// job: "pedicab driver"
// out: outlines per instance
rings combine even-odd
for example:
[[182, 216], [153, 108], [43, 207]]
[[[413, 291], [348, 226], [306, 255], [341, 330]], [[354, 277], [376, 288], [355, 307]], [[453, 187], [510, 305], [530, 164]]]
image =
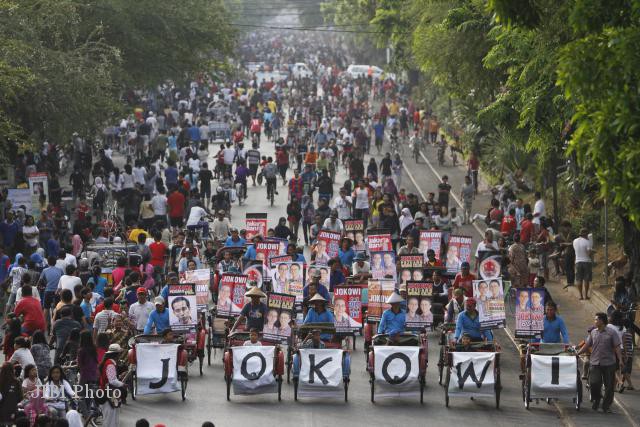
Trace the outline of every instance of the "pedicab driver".
[[261, 301], [262, 298], [266, 298], [266, 294], [260, 290], [257, 286], [253, 286], [245, 293], [245, 297], [249, 297], [252, 301], [249, 303], [244, 305], [238, 318], [232, 328], [231, 332], [235, 331], [239, 324], [246, 320], [246, 327], [248, 330], [255, 329], [259, 332], [263, 331], [264, 321], [268, 310], [266, 304]]
[[[314, 306], [308, 310], [302, 324], [329, 323], [334, 323], [334, 318], [333, 313], [327, 310], [326, 306], [327, 300], [323, 296], [318, 293], [316, 293], [308, 302]], [[332, 338], [331, 334], [321, 334], [322, 340], [329, 340]]]
[[465, 305], [466, 309], [459, 314], [456, 322], [455, 337], [456, 342], [460, 340], [461, 336], [466, 333], [468, 334], [473, 342], [488, 341], [493, 341], [493, 336], [491, 330], [481, 330], [480, 325], [479, 314], [476, 308], [476, 300], [473, 298], [466, 298]]
[[397, 335], [405, 331], [406, 319], [406, 315], [401, 306], [404, 300], [398, 293], [394, 292], [387, 299], [386, 303], [391, 305], [391, 307], [383, 312], [380, 323], [378, 327], [378, 334], [386, 334], [392, 336]]
[[557, 314], [557, 306], [555, 302], [551, 301], [546, 304], [545, 309], [545, 316], [543, 322], [543, 330], [541, 342], [546, 343], [560, 343], [569, 344], [570, 342], [568, 331], [562, 317]]

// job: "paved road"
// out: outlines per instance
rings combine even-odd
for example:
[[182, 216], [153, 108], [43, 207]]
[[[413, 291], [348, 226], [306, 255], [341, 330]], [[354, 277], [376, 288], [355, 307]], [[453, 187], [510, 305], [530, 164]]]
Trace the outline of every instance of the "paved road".
[[[220, 351], [210, 367], [205, 367], [204, 376], [191, 375], [186, 401], [182, 402], [178, 393], [169, 395], [141, 396], [122, 410], [122, 425], [130, 425], [143, 416], [153, 423], [162, 422], [169, 426], [196, 426], [206, 420], [213, 421], [216, 426], [275, 425], [287, 426], [372, 425], [388, 424], [392, 426], [411, 425], [427, 423], [436, 426], [464, 425], [483, 426], [511, 426], [518, 424], [537, 426], [599, 426], [603, 424], [636, 427], [637, 423], [624, 413], [637, 405], [637, 395], [624, 394], [625, 409], [614, 406], [615, 414], [607, 416], [601, 413], [594, 413], [588, 406], [577, 413], [568, 400], [551, 406], [546, 403], [534, 404], [529, 412], [524, 409], [521, 398], [518, 356], [512, 343], [504, 331], [498, 331], [497, 338], [502, 345], [501, 367], [503, 390], [500, 410], [496, 410], [494, 399], [452, 399], [450, 408], [444, 408], [444, 391], [437, 383], [437, 362], [439, 347], [436, 340], [436, 333], [432, 333], [429, 340], [429, 364], [424, 404], [420, 405], [417, 399], [378, 399], [374, 405], [370, 401], [370, 392], [361, 339], [357, 341], [358, 349], [353, 353], [349, 403], [341, 400], [305, 399], [294, 403], [292, 385], [283, 384], [282, 402], [278, 402], [275, 395], [245, 396], [233, 396], [229, 403], [226, 399]], [[271, 227], [280, 216], [285, 216], [286, 190], [280, 185], [274, 208], [267, 205], [265, 187], [249, 187], [249, 203], [243, 207], [233, 206], [233, 218], [237, 225], [243, 225], [245, 212], [268, 212]], [[407, 159], [406, 165], [413, 180], [406, 173], [403, 183], [408, 192], [428, 193], [436, 188], [438, 178], [424, 162], [417, 166], [413, 160]], [[583, 310], [565, 310], [572, 336], [579, 340], [590, 319], [591, 307]], [[569, 295], [552, 287], [551, 292], [562, 307], [573, 307], [574, 301]], [[471, 226], [464, 226], [462, 232], [474, 237], [474, 246], [479, 240], [479, 232]], [[336, 182], [344, 182], [347, 175], [340, 169]], [[273, 152], [273, 145], [262, 142], [263, 151]], [[456, 170], [449, 166], [446, 173], [456, 176]], [[637, 420], [640, 415], [635, 408], [630, 415]], [[434, 158], [434, 153], [426, 152], [427, 158]]]

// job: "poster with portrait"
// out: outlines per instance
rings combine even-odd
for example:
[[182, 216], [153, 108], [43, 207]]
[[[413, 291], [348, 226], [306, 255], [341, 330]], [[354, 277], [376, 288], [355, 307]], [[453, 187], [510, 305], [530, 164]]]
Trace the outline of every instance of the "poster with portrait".
[[271, 274], [271, 283], [272, 291], [278, 294], [284, 294], [293, 295], [299, 302], [302, 301], [304, 283], [304, 264], [301, 262], [279, 262], [270, 270]]
[[544, 327], [544, 291], [539, 289], [531, 288], [521, 288], [516, 290], [515, 313], [516, 324], [515, 329], [515, 334], [516, 338], [523, 338], [540, 337]]
[[504, 295], [502, 278], [487, 280], [473, 280], [473, 297], [476, 299], [481, 329], [485, 329], [504, 328], [506, 321], [506, 317], [504, 301]]
[[249, 243], [253, 237], [256, 235], [266, 236], [268, 228], [268, 217], [267, 213], [247, 213], [245, 221], [246, 235], [246, 239]]
[[262, 333], [263, 340], [273, 343], [287, 344], [291, 336], [291, 320], [294, 319], [294, 311], [296, 296], [273, 292], [268, 294], [267, 303], [268, 310]]
[[31, 215], [37, 218], [40, 214], [42, 210], [47, 208], [49, 201], [48, 174], [45, 172], [37, 172], [29, 175], [28, 179], [29, 189], [31, 197]]
[[256, 254], [256, 260], [263, 262], [263, 264], [267, 265], [269, 259], [276, 256], [285, 255], [286, 253], [286, 243], [284, 246], [284, 250], [282, 250], [282, 242], [270, 239], [262, 242], [258, 242], [255, 244]]
[[374, 279], [370, 279], [368, 283], [368, 295], [367, 322], [376, 322], [380, 321], [383, 312], [391, 306], [385, 302], [389, 296], [394, 292], [396, 288], [394, 280]]
[[266, 292], [268, 286], [266, 286], [265, 281], [265, 274], [264, 269], [265, 265], [260, 261], [249, 261], [244, 263], [243, 270], [243, 274], [247, 276], [247, 282], [256, 282], [256, 286]]
[[349, 333], [357, 331], [362, 328], [362, 288], [353, 286], [337, 286], [334, 288], [333, 299], [334, 322], [337, 333]]
[[365, 239], [364, 220], [358, 220], [350, 219], [348, 220], [344, 220], [343, 223], [345, 233], [345, 237], [351, 239], [353, 243], [352, 247], [354, 251], [359, 252], [364, 252], [367, 248]]
[[425, 281], [409, 281], [407, 284], [407, 302], [406, 325], [407, 330], [420, 331], [426, 328], [430, 330], [433, 324], [432, 301], [432, 293], [433, 283]]
[[460, 271], [462, 262], [471, 262], [471, 254], [472, 238], [467, 236], [451, 235], [449, 239], [446, 260], [447, 273], [457, 273]]
[[489, 280], [499, 278], [501, 275], [501, 269], [502, 257], [499, 252], [495, 251], [479, 251], [477, 259], [478, 263], [478, 272], [480, 277], [486, 280]]
[[367, 234], [367, 248], [370, 254], [374, 252], [385, 252], [393, 250], [391, 235], [388, 231], [384, 230], [369, 230]]
[[25, 188], [26, 189], [7, 189], [7, 199], [11, 204], [12, 210], [14, 211], [23, 206], [26, 214], [32, 214], [34, 209], [32, 206], [32, 194], [29, 189]]
[[315, 264], [328, 264], [329, 260], [338, 256], [339, 242], [341, 237], [341, 233], [324, 230], [322, 230], [318, 233], [315, 251], [316, 254], [315, 259]]
[[396, 254], [392, 251], [386, 251], [382, 252], [371, 252], [370, 271], [373, 279], [388, 279], [396, 281], [397, 280], [396, 259], [395, 260]]
[[196, 285], [192, 283], [180, 283], [182, 284], [169, 285], [169, 292], [167, 304], [169, 311], [169, 321], [171, 330], [178, 333], [183, 333], [194, 332], [196, 328], [197, 319], [197, 308]]
[[424, 256], [425, 262], [427, 259], [427, 251], [431, 249], [435, 252], [436, 259], [440, 260], [441, 254], [441, 248], [442, 232], [440, 231], [422, 230], [424, 231], [420, 231], [419, 250]]
[[269, 258], [269, 265], [270, 269], [274, 268], [277, 264], [285, 262], [291, 262], [293, 261], [293, 257], [289, 255], [280, 255], [273, 257]]
[[305, 284], [309, 284], [315, 271], [319, 271], [321, 275], [320, 279], [320, 283], [328, 290], [330, 289], [330, 268], [325, 265], [318, 265], [314, 264], [309, 266], [308, 264], [305, 279]]
[[423, 255], [420, 254], [416, 255], [399, 255], [399, 279], [400, 284], [406, 285], [408, 281], [422, 281], [424, 278], [424, 271], [423, 269], [424, 261]]
[[186, 271], [180, 274], [180, 283], [194, 283], [196, 287], [197, 311], [206, 311], [210, 300], [210, 293], [211, 273], [210, 269], [201, 269], [189, 271]]
[[239, 316], [245, 302], [244, 295], [246, 291], [248, 276], [243, 274], [224, 273], [221, 278], [219, 284], [216, 316], [226, 318]]

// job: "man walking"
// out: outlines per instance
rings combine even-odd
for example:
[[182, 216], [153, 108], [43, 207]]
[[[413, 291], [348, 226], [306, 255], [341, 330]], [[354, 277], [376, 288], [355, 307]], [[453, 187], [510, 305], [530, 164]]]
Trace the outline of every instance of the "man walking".
[[588, 238], [588, 231], [585, 227], [580, 230], [580, 234], [573, 242], [573, 246], [575, 254], [575, 279], [578, 284], [580, 295], [580, 300], [586, 299], [590, 299], [589, 294], [589, 289], [592, 278], [592, 258], [593, 250], [592, 243]]

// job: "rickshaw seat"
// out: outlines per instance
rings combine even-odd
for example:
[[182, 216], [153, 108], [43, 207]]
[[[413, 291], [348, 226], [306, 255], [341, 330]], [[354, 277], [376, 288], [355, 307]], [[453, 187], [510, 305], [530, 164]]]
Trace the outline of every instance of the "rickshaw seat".
[[542, 355], [555, 356], [563, 353], [570, 354], [567, 350], [566, 345], [561, 343], [540, 343], [537, 351], [533, 350], [532, 354]]
[[[405, 333], [400, 335], [394, 345], [401, 346], [420, 346], [420, 338], [418, 335], [410, 334]], [[373, 345], [388, 345], [391, 339], [388, 334], [379, 334], [374, 336], [372, 340]]]

